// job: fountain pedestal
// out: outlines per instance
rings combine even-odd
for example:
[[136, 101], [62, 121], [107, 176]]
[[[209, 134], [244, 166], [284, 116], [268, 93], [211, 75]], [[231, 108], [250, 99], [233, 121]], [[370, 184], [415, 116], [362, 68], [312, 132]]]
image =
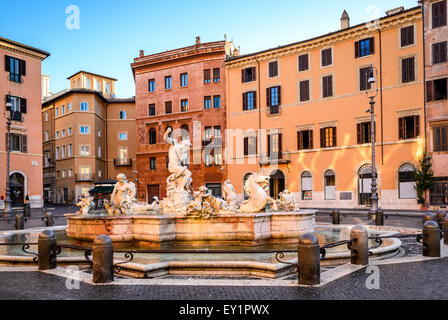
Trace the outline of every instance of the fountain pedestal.
[[174, 241], [196, 242], [223, 241], [229, 242], [248, 241], [256, 242], [261, 240], [298, 238], [301, 234], [314, 231], [315, 222], [315, 210], [300, 210], [296, 212], [273, 212], [265, 213], [217, 215], [204, 219], [179, 215], [162, 215], [108, 216], [92, 216], [66, 215], [68, 223], [67, 234], [72, 239], [84, 241], [92, 241], [99, 235], [106, 234], [115, 242], [144, 241], [154, 243], [160, 243]]

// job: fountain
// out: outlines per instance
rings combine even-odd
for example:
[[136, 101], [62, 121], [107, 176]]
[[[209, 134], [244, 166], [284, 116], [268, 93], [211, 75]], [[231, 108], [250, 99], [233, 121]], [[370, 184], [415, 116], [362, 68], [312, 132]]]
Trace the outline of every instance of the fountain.
[[223, 199], [215, 198], [205, 186], [201, 186], [198, 191], [191, 192], [192, 175], [187, 166], [191, 145], [189, 140], [185, 139], [180, 143], [170, 136], [172, 128], [168, 128], [164, 136], [164, 141], [170, 145], [168, 169], [171, 175], [167, 179], [167, 197], [161, 201], [157, 199], [151, 204], [137, 202], [135, 183], [128, 183], [124, 174], [119, 174], [110, 202], [105, 203], [107, 212], [103, 214], [89, 214], [92, 199], [88, 195], [78, 204], [82, 209], [76, 214], [66, 215], [68, 223], [67, 236], [75, 240], [92, 241], [99, 235], [106, 234], [115, 242], [124, 242], [141, 241], [150, 243], [179, 242], [231, 242], [258, 243], [275, 239], [297, 239], [302, 233], [314, 231], [316, 211], [299, 209], [293, 196], [287, 189], [281, 193], [278, 200], [273, 199], [268, 195], [269, 177], [256, 173], [251, 174], [243, 187], [249, 198], [238, 206], [235, 190], [229, 179], [223, 183]]

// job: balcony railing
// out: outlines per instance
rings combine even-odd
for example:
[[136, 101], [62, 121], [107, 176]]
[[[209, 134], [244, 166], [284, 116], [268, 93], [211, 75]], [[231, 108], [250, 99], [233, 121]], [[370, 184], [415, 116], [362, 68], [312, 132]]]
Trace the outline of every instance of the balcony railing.
[[75, 179], [76, 181], [85, 182], [93, 182], [95, 179], [95, 175], [91, 173], [78, 173], [76, 174], [75, 175]]
[[132, 159], [128, 159], [114, 158], [114, 166], [117, 167], [131, 167], [132, 165]]
[[275, 105], [277, 106], [269, 106], [267, 110], [267, 115], [270, 116], [275, 116], [280, 115], [282, 110], [280, 105]]

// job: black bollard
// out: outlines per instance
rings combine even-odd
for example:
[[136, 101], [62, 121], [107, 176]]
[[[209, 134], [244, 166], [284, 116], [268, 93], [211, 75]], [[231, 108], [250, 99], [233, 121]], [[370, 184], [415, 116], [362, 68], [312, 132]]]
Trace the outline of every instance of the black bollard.
[[53, 231], [49, 230], [45, 230], [39, 234], [38, 245], [38, 251], [39, 257], [38, 262], [39, 266], [39, 270], [44, 270], [55, 269], [57, 266], [56, 255], [57, 257], [56, 239]]
[[16, 224], [15, 222], [15, 224], [16, 230], [23, 230], [24, 228], [24, 217], [21, 213], [17, 213], [15, 219]]
[[101, 235], [95, 238], [93, 245], [93, 283], [108, 283], [114, 281], [114, 276], [113, 253], [113, 246], [112, 241], [109, 236], [105, 235]]
[[446, 216], [446, 213], [444, 212], [438, 212], [435, 216], [435, 220], [438, 224], [440, 229], [443, 229], [444, 220]]
[[54, 220], [53, 213], [51, 212], [47, 212], [45, 216], [45, 222], [47, 227], [51, 227], [54, 226]]
[[425, 223], [429, 221], [433, 221], [433, 215], [429, 213], [427, 213], [423, 216], [423, 220], [422, 225], [423, 227]]
[[318, 240], [313, 233], [308, 233], [300, 236], [299, 240], [298, 249], [298, 278], [299, 284], [304, 285], [315, 285], [320, 284], [320, 248]]
[[448, 245], [448, 216], [446, 216], [444, 220], [443, 227], [443, 228], [445, 231], [443, 232], [444, 242], [445, 245]]
[[350, 238], [352, 241], [351, 245], [348, 246], [351, 251], [351, 264], [358, 265], [369, 265], [368, 242], [368, 236], [367, 229], [362, 225], [356, 225], [351, 229]]
[[31, 212], [30, 204], [28, 203], [26, 204], [24, 204], [23, 207], [23, 216], [26, 217], [31, 217], [30, 210]]
[[438, 224], [434, 221], [429, 221], [424, 224], [423, 230], [423, 256], [428, 257], [441, 257], [440, 238], [440, 230]]
[[383, 210], [379, 209], [376, 211], [375, 220], [376, 226], [383, 226], [384, 224], [384, 215]]
[[335, 225], [339, 225], [340, 223], [340, 211], [338, 210], [333, 210], [332, 213], [332, 224]]

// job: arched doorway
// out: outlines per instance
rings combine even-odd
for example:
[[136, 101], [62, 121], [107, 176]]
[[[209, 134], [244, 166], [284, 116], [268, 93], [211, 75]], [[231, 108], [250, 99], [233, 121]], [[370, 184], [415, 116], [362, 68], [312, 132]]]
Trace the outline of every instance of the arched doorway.
[[358, 176], [359, 180], [358, 191], [358, 201], [359, 205], [370, 205], [371, 190], [372, 176], [372, 169], [371, 165], [364, 165], [359, 169]]
[[414, 175], [415, 173], [415, 167], [411, 164], [408, 163], [403, 165], [399, 169], [399, 199], [416, 199], [417, 197], [415, 188], [416, 184]]
[[324, 175], [324, 199], [327, 200], [335, 200], [336, 198], [336, 191], [335, 176], [335, 172], [332, 170], [327, 170]]
[[10, 177], [9, 185], [10, 183], [10, 195], [13, 207], [19, 207], [23, 206], [25, 198], [25, 179], [23, 175], [19, 173], [15, 172]]
[[283, 192], [285, 189], [285, 177], [282, 171], [278, 170], [277, 170], [270, 174], [270, 194], [271, 198], [276, 199], [280, 198], [279, 197], [279, 193]]

